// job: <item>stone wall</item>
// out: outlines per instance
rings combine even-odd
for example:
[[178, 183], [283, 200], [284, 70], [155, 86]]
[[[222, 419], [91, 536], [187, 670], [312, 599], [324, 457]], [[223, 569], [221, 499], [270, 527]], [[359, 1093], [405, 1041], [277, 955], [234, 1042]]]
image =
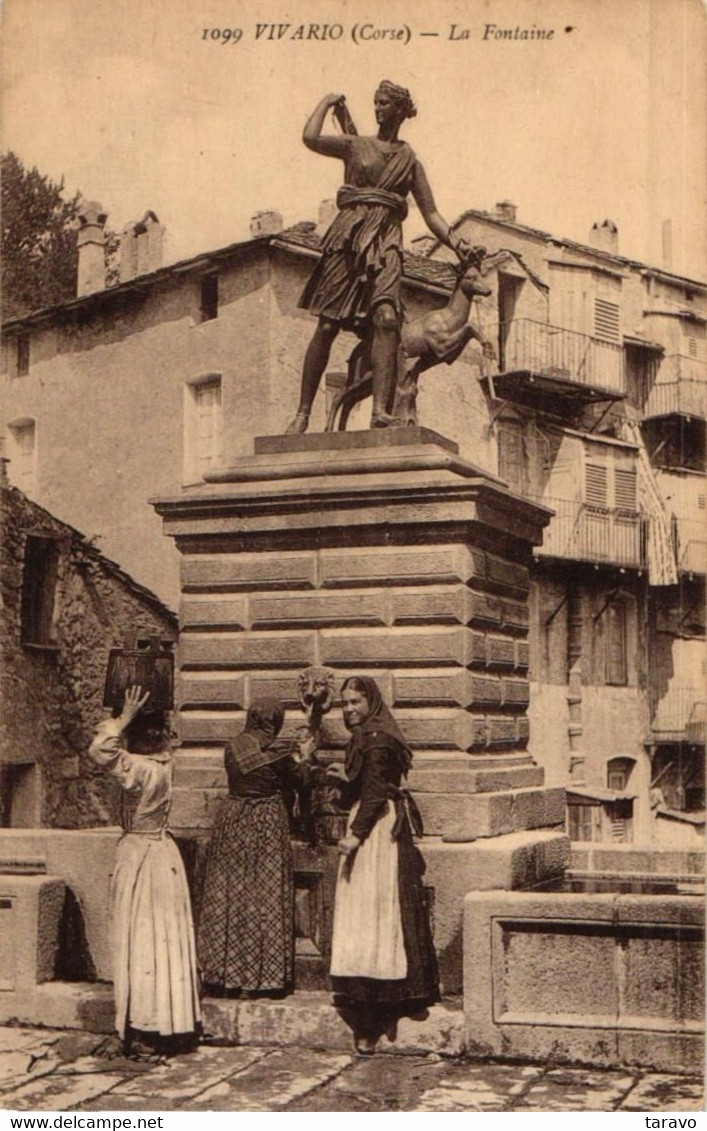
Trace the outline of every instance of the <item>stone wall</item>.
[[[35, 767], [34, 804], [23, 805], [22, 825], [39, 824], [49, 827], [82, 828], [117, 822], [117, 797], [110, 782], [84, 757], [94, 728], [102, 715], [102, 697], [109, 649], [120, 644], [128, 630], [170, 637], [176, 636], [176, 618], [148, 591], [135, 584], [124, 572], [101, 555], [82, 535], [30, 501], [15, 488], [3, 487], [0, 491], [0, 581], [2, 597], [0, 612], [0, 657], [3, 709], [0, 716], [0, 767]], [[59, 551], [51, 642], [45, 645], [22, 643], [22, 588], [25, 550], [28, 534], [57, 540]], [[6, 781], [20, 771], [4, 769]]]

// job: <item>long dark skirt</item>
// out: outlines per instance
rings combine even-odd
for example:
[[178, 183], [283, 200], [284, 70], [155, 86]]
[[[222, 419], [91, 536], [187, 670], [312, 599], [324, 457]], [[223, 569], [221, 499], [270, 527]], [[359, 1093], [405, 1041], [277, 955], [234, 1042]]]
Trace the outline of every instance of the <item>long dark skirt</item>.
[[331, 977], [333, 993], [356, 1003], [363, 1003], [420, 1007], [440, 1001], [438, 969], [431, 931], [429, 911], [423, 880], [425, 865], [421, 854], [413, 842], [407, 823], [403, 828], [400, 838], [391, 845], [391, 851], [398, 850], [398, 888], [404, 945], [407, 961], [407, 976], [402, 979], [388, 980], [363, 977]]
[[278, 796], [261, 799], [227, 798], [215, 824], [208, 853], [198, 933], [197, 953], [203, 981], [208, 985], [248, 991], [282, 991], [292, 987], [294, 963], [294, 903], [293, 870], [287, 813], [282, 798]]

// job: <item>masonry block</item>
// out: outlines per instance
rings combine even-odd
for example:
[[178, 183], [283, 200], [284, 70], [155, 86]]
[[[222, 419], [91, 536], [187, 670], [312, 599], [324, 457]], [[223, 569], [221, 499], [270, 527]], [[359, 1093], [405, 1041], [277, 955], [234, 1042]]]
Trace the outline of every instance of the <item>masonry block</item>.
[[530, 698], [530, 690], [528, 681], [524, 680], [504, 678], [501, 682], [502, 696], [502, 701], [504, 705], [519, 709], [523, 709], [527, 708]]
[[192, 708], [218, 706], [224, 709], [243, 709], [246, 704], [246, 681], [244, 676], [236, 675], [231, 678], [218, 678], [209, 672], [193, 672], [182, 676], [178, 684], [178, 691], [180, 706], [186, 708]]
[[263, 698], [273, 698], [278, 699], [289, 709], [297, 707], [299, 703], [299, 697], [297, 687], [297, 672], [291, 671], [289, 672], [254, 672], [245, 676], [247, 704], [252, 703], [254, 699]]
[[30, 992], [39, 984], [50, 980], [54, 977], [60, 942], [60, 929], [67, 887], [59, 877], [47, 875], [0, 875], [0, 935], [3, 940], [0, 961], [0, 1021], [7, 1021], [13, 1014], [4, 1012], [15, 995]]
[[394, 625], [417, 624], [464, 624], [466, 620], [465, 601], [466, 590], [462, 587], [449, 588], [441, 590], [433, 589], [411, 592], [391, 592], [391, 620]]
[[423, 759], [417, 758], [409, 775], [409, 785], [416, 793], [449, 793], [474, 794], [542, 786], [544, 781], [544, 771], [541, 767], [532, 765], [485, 769], [475, 769], [473, 757], [468, 757], [466, 766], [462, 768], [444, 769], [437, 767], [428, 769]]
[[344, 595], [334, 592], [321, 591], [309, 594], [281, 596], [253, 596], [250, 600], [251, 628], [256, 629], [295, 627], [317, 628], [334, 625], [384, 626], [387, 622], [387, 600], [386, 593], [367, 591]]
[[467, 637], [467, 654], [466, 656], [467, 664], [472, 667], [482, 667], [486, 665], [486, 634], [475, 631], [469, 631]]
[[468, 680], [469, 690], [469, 705], [474, 706], [487, 705], [500, 707], [504, 701], [503, 685], [500, 679], [492, 676], [484, 676], [470, 673]]
[[209, 592], [272, 589], [301, 589], [314, 588], [316, 584], [316, 561], [314, 552], [308, 553], [283, 551], [276, 553], [231, 553], [184, 556], [181, 563], [181, 583], [183, 593], [205, 591]]
[[247, 601], [245, 597], [232, 598], [228, 595], [219, 596], [213, 595], [206, 599], [192, 595], [184, 595], [180, 604], [180, 626], [184, 629], [202, 627], [223, 627], [244, 629], [248, 627]]
[[180, 639], [179, 654], [182, 669], [196, 668], [221, 670], [251, 668], [301, 668], [315, 663], [315, 637], [313, 632], [302, 632], [297, 634], [208, 634], [184, 633]]
[[503, 612], [503, 602], [501, 597], [491, 594], [465, 589], [465, 614], [467, 623], [481, 629], [498, 629], [502, 627], [504, 619]]
[[561, 832], [544, 830], [530, 830], [501, 836], [479, 839], [468, 845], [470, 852], [468, 863], [469, 890], [490, 890], [495, 888], [511, 890], [530, 888], [553, 877], [561, 877], [568, 864], [570, 856], [570, 842], [568, 837]]
[[490, 553], [486, 557], [486, 579], [489, 584], [503, 590], [513, 590], [526, 595], [529, 588], [529, 572], [528, 568], [517, 563], [508, 561]]
[[513, 749], [516, 744], [516, 721], [513, 717], [499, 716], [487, 716], [487, 749]]
[[494, 837], [526, 830], [561, 825], [564, 821], [564, 790], [529, 788], [485, 793], [458, 794], [420, 793], [418, 798], [427, 834], [442, 835], [444, 840], [453, 843], [475, 840], [479, 838]]
[[516, 744], [519, 750], [525, 749], [529, 740], [530, 734], [530, 723], [528, 717], [518, 717], [515, 722], [516, 730]]
[[394, 706], [446, 706], [465, 707], [468, 699], [466, 675], [464, 671], [445, 670], [430, 672], [396, 672], [392, 678], [392, 701]]
[[485, 554], [460, 544], [420, 547], [407, 546], [394, 550], [384, 547], [373, 547], [364, 551], [322, 550], [320, 554], [320, 578], [323, 587], [375, 586], [382, 584], [395, 586], [456, 584], [465, 582], [478, 575], [484, 577], [486, 572]]
[[442, 628], [423, 631], [412, 629], [400, 628], [394, 631], [389, 630], [372, 633], [341, 630], [323, 630], [321, 634], [321, 659], [323, 663], [338, 666], [375, 665], [379, 664], [421, 667], [425, 665], [444, 666], [464, 666], [465, 661], [467, 629]]
[[553, 826], [564, 826], [566, 813], [565, 790], [562, 786], [540, 790], [520, 790], [514, 796], [514, 820], [516, 828], [525, 828], [529, 829]]
[[512, 639], [488, 635], [486, 639], [486, 663], [488, 668], [514, 668], [516, 664], [516, 642]]

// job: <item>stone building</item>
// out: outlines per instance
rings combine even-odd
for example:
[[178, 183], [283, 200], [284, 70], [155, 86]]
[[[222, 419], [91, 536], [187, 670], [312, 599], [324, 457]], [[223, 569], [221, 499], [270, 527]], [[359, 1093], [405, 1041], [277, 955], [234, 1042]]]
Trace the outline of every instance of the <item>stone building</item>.
[[[554, 513], [532, 568], [530, 609], [530, 749], [552, 785], [568, 785], [573, 838], [692, 845], [704, 829], [704, 648], [707, 539], [704, 529], [707, 289], [704, 284], [620, 256], [616, 228], [609, 220], [594, 227], [585, 245], [520, 225], [513, 205], [505, 201], [492, 212], [467, 211], [455, 225], [466, 237], [489, 248], [484, 273], [492, 295], [475, 302], [471, 315], [496, 348], [497, 364], [487, 363], [474, 343], [454, 362], [422, 377], [418, 407], [421, 422], [459, 445], [460, 455]], [[276, 213], [258, 213], [249, 240], [166, 267], [159, 267], [160, 225], [152, 212], [124, 232], [119, 286], [101, 286], [101, 210], [87, 209], [80, 245], [79, 298], [5, 324], [6, 430], [11, 479], [35, 500], [90, 534], [100, 532], [105, 549], [170, 605], [178, 598], [178, 555], [147, 500], [197, 489], [203, 475], [251, 452], [253, 436], [281, 433], [295, 407], [301, 362], [313, 322], [296, 304], [318, 250], [323, 221], [284, 230]], [[425, 239], [405, 259], [405, 299], [409, 318], [444, 303], [454, 281], [447, 250]], [[341, 337], [332, 356], [325, 395], [318, 397], [311, 428], [322, 429], [326, 405], [341, 384], [351, 341]], [[350, 426], [367, 427], [363, 408]]]
[[12, 829], [47, 828], [85, 828], [118, 823], [117, 792], [105, 776], [84, 756], [101, 711], [108, 653], [130, 632], [168, 640], [176, 638], [176, 619], [156, 596], [138, 584], [75, 529], [60, 521], [5, 481], [0, 487], [0, 669], [2, 684], [2, 711], [0, 715], [0, 827]]

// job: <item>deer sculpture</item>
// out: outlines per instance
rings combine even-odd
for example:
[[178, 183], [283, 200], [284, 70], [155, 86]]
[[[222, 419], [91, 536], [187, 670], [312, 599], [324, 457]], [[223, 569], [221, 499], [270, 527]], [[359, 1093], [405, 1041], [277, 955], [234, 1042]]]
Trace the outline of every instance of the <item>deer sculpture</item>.
[[[489, 296], [492, 290], [483, 281], [479, 269], [486, 249], [476, 247], [467, 259], [456, 268], [457, 278], [454, 290], [446, 306], [426, 313], [418, 318], [403, 322], [398, 360], [398, 372], [392, 413], [398, 426], [417, 425], [416, 402], [420, 375], [441, 362], [450, 364], [458, 358], [471, 338], [480, 342], [485, 359], [495, 360], [496, 354], [492, 344], [473, 323], [468, 322], [472, 299], [476, 296]], [[326, 431], [334, 431], [338, 414], [338, 430], [344, 430], [353, 407], [372, 393], [372, 379], [370, 357], [370, 340], [364, 337], [353, 350], [348, 363], [347, 379], [344, 387], [334, 400], [327, 420]]]

